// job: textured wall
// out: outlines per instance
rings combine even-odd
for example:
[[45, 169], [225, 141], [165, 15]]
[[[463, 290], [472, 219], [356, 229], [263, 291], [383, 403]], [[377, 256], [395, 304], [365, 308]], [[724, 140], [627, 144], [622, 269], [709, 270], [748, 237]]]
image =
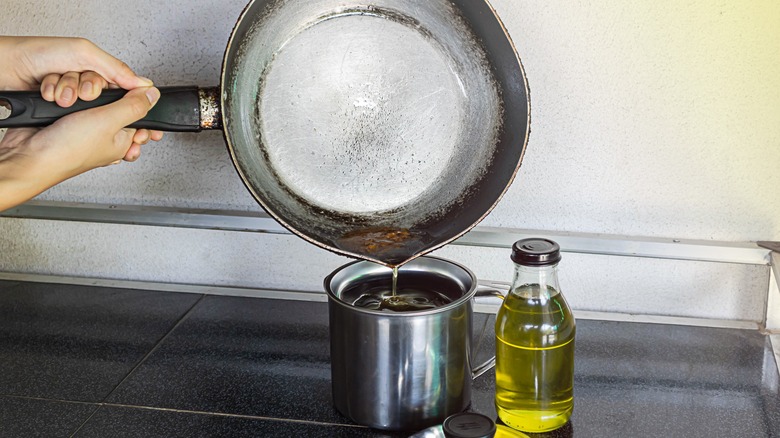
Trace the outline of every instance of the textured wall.
[[[780, 240], [780, 80], [780, 3], [769, 0], [709, 2], [700, 0], [627, 2], [597, 0], [558, 2], [493, 0], [516, 44], [529, 77], [532, 103], [532, 132], [526, 157], [515, 184], [484, 224], [493, 226], [716, 240]], [[8, 220], [0, 220], [0, 269], [91, 276], [306, 289], [317, 287], [320, 276], [342, 260], [291, 238], [196, 231]], [[201, 0], [157, 2], [145, 1], [88, 0], [76, 2], [5, 0], [0, 34], [86, 36], [161, 85], [188, 84], [217, 85], [223, 49], [244, 0], [216, 2]], [[90, 172], [51, 190], [41, 199], [91, 202], [259, 210], [233, 170], [220, 133], [168, 135], [162, 143], [146, 147], [140, 161]], [[757, 319], [767, 276], [765, 268], [578, 256], [567, 259], [581, 289], [576, 300], [579, 308], [680, 314], [647, 293], [664, 288], [666, 295], [683, 294], [693, 316]], [[443, 253], [470, 262], [481, 275], [496, 279], [509, 278], [505, 254], [448, 248]], [[299, 282], [290, 266], [302, 253], [316, 264]], [[619, 280], [599, 282], [593, 274], [605, 268], [621, 272]], [[601, 290], [628, 295], [613, 299]]]
[[780, 171], [780, 61], [780, 3], [769, 0], [743, 1], [674, 0], [627, 2], [600, 0], [563, 2], [509, 1], [495, 2], [521, 51], [531, 86], [533, 119], [531, 141], [522, 174], [506, 200], [490, 219], [491, 224], [639, 235], [670, 236], [724, 240], [780, 239]]
[[[517, 181], [488, 223], [499, 226], [727, 240], [780, 239], [780, 171], [780, 80], [780, 4], [771, 0], [710, 2], [696, 0], [648, 2], [584, 1], [564, 2], [497, 0], [493, 1], [517, 45], [530, 82], [532, 102], [532, 132], [528, 152]], [[217, 84], [223, 49], [244, 0], [222, 1], [218, 9], [208, 0], [155, 2], [145, 1], [88, 0], [76, 2], [5, 0], [0, 32], [6, 34], [82, 35], [93, 40], [160, 84]], [[74, 200], [251, 209], [257, 208], [233, 172], [219, 133], [169, 136], [163, 143], [146, 149], [142, 162], [85, 175], [46, 194], [45, 199]]]

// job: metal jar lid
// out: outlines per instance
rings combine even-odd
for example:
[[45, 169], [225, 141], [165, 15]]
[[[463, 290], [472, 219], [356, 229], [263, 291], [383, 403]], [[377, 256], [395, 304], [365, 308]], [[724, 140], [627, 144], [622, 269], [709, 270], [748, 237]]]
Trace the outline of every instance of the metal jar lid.
[[492, 419], [484, 415], [472, 412], [467, 412], [456, 414], [449, 417], [443, 422], [443, 430], [446, 438], [493, 438], [496, 431], [496, 426]]
[[547, 266], [557, 264], [561, 259], [560, 248], [558, 244], [552, 240], [541, 238], [530, 238], [517, 241], [513, 245], [511, 258], [515, 263], [526, 266]]
[[483, 415], [471, 412], [465, 412], [450, 416], [444, 421], [444, 425], [439, 425], [428, 428], [413, 435], [409, 438], [480, 438], [484, 437], [505, 438], [530, 438], [526, 434], [512, 429], [504, 425], [495, 424], [491, 418]]

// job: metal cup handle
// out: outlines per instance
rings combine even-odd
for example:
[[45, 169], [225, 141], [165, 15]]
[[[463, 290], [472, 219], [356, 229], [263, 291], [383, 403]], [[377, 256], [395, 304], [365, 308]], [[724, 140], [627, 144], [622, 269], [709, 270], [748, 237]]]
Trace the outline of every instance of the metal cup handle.
[[[475, 306], [484, 306], [492, 308], [501, 306], [503, 300], [511, 285], [509, 283], [480, 281], [477, 287], [477, 290], [473, 299]], [[472, 369], [472, 378], [476, 379], [495, 366], [495, 354], [487, 361]]]

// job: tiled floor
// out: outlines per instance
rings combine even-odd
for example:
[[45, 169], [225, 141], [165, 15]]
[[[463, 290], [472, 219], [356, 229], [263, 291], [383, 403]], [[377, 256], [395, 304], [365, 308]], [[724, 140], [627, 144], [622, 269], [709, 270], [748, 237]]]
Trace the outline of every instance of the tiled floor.
[[6, 394], [89, 402], [102, 402], [131, 370], [195, 303], [200, 297], [196, 295], [160, 293], [145, 291], [99, 289], [75, 286], [57, 286], [25, 283], [16, 285], [5, 283], [0, 292], [0, 346], [4, 349], [0, 361], [0, 394]]
[[[321, 408], [330, 405], [331, 401], [327, 308], [322, 304], [208, 296], [165, 341], [153, 355], [109, 397], [108, 402], [121, 404], [166, 407], [205, 412], [215, 412], [331, 423], [339, 423], [345, 421], [334, 410]], [[156, 391], [149, 391], [150, 382], [156, 383]]]
[[333, 425], [260, 419], [232, 416], [196, 414], [184, 412], [172, 412], [110, 406], [104, 406], [81, 428], [76, 436], [94, 438], [117, 437], [280, 437], [375, 437], [369, 430], [362, 428]]
[[[405, 436], [380, 433], [353, 424], [334, 410], [331, 403], [327, 304], [59, 285], [0, 282], [0, 437], [395, 437]], [[780, 408], [777, 370], [765, 337], [754, 331], [589, 321], [578, 321], [574, 421], [551, 436], [603, 437], [661, 436], [666, 437], [768, 437], [780, 434]], [[494, 417], [492, 372], [475, 380], [472, 409]], [[478, 315], [476, 327], [490, 330], [492, 322], [487, 315]], [[488, 356], [493, 347], [488, 335], [476, 362]]]
[[327, 307], [323, 304], [60, 285], [0, 282], [0, 437], [196, 437], [292, 436], [309, 437], [364, 437], [386, 436], [349, 422], [332, 408], [331, 399], [327, 315]]

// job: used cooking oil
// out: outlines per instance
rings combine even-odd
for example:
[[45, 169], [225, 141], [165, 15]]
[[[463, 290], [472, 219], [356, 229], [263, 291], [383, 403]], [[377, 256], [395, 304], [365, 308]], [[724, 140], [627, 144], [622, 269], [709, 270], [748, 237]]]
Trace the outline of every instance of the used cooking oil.
[[496, 318], [496, 410], [503, 423], [515, 429], [527, 432], [543, 432], [556, 429], [567, 423], [571, 416], [573, 408], [573, 394], [575, 322], [571, 310], [560, 291], [557, 278], [557, 264], [560, 260], [560, 249], [554, 242], [542, 239], [527, 239], [514, 244], [512, 258], [516, 265], [513, 284]]
[[452, 301], [446, 296], [435, 291], [407, 288], [409, 289], [401, 289], [392, 293], [386, 289], [376, 291], [372, 291], [362, 295], [351, 304], [354, 306], [374, 310], [394, 312], [409, 312], [433, 309], [439, 307], [444, 306]]
[[[381, 281], [360, 283], [357, 291], [347, 290], [341, 296], [352, 297], [348, 302], [354, 306], [374, 310], [389, 312], [410, 312], [428, 310], [447, 305], [454, 300], [446, 294], [451, 293], [452, 285], [435, 279], [429, 278], [420, 273], [413, 271], [400, 274], [398, 268], [393, 268], [392, 283]], [[420, 279], [425, 277], [425, 281]]]
[[392, 296], [396, 296], [397, 290], [397, 283], [399, 270], [398, 266], [394, 266], [392, 269], [392, 281], [391, 294]]

